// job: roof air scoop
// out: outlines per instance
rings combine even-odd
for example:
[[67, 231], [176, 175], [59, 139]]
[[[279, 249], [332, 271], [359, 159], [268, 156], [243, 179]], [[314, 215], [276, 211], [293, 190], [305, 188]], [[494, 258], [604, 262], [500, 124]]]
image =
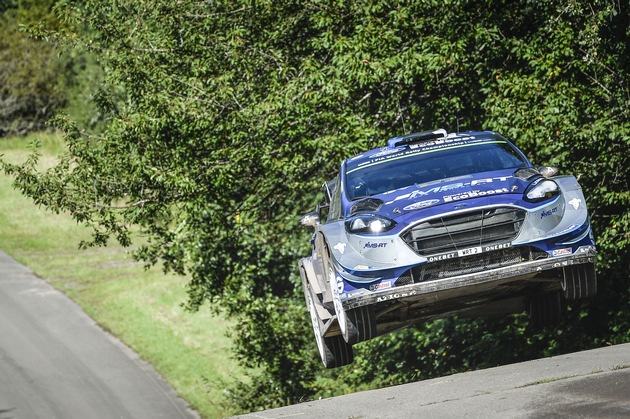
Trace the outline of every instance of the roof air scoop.
[[445, 137], [447, 136], [447, 131], [444, 129], [438, 129], [436, 130], [410, 134], [408, 135], [390, 138], [388, 141], [388, 148], [394, 148], [403, 145], [419, 142], [432, 140]]

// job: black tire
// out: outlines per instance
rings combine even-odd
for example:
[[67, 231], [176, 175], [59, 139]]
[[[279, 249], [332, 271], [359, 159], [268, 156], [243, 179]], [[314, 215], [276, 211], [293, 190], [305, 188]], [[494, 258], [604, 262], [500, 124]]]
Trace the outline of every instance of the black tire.
[[345, 341], [350, 344], [354, 344], [375, 338], [377, 334], [376, 322], [373, 309], [367, 306], [353, 309], [347, 311], [346, 314], [347, 323], [346, 332], [344, 336]]
[[321, 354], [323, 363], [326, 368], [336, 368], [353, 363], [354, 357], [352, 346], [345, 341], [341, 335], [329, 337], [323, 337], [324, 353]]
[[561, 282], [564, 298], [571, 300], [580, 299], [590, 297], [596, 295], [597, 291], [597, 278], [594, 263], [588, 263], [586, 264], [574, 265], [563, 268], [564, 276], [562, 283]]
[[532, 297], [530, 301], [529, 318], [529, 325], [532, 330], [541, 330], [547, 327], [551, 327], [556, 326], [560, 322], [562, 313], [561, 311], [562, 307], [561, 302], [560, 292], [551, 292], [553, 293], [537, 294]]

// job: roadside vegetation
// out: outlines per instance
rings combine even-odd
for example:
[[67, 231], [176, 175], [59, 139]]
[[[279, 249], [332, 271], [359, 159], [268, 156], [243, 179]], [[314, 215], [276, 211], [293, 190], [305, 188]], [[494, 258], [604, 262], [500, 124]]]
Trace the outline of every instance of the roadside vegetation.
[[[81, 302], [83, 287], [101, 291], [109, 306], [100, 313], [83, 302], [99, 322], [134, 304], [152, 305], [164, 297], [153, 286], [167, 280], [186, 288], [186, 307], [229, 317], [233, 336], [230, 352], [248, 379], [233, 381], [226, 398], [239, 411], [248, 411], [540, 357], [630, 341], [630, 179], [630, 10], [626, 3], [606, 0], [484, 1], [249, 1], [143, 0], [111, 3], [98, 0], [5, 1], [0, 8], [7, 40], [21, 23], [30, 36], [18, 42], [33, 42], [32, 56], [1, 43], [0, 52], [21, 62], [29, 71], [12, 72], [9, 57], [0, 61], [0, 136], [20, 134], [52, 127], [63, 133], [57, 162], [30, 153], [18, 164], [6, 157], [1, 168], [34, 203], [81, 225], [88, 249], [80, 258], [112, 257], [103, 264], [129, 279], [119, 281], [87, 274], [85, 280], [56, 284]], [[413, 327], [358, 345], [354, 364], [332, 371], [322, 370], [304, 305], [296, 261], [309, 253], [309, 233], [297, 227], [298, 216], [313, 209], [320, 199], [320, 185], [331, 177], [342, 158], [382, 144], [391, 136], [437, 128], [450, 130], [492, 129], [511, 139], [538, 165], [549, 164], [581, 178], [599, 247], [599, 294], [593, 299], [569, 303], [559, 328], [531, 334], [526, 314], [502, 319], [446, 319]], [[157, 266], [151, 279], [134, 281], [127, 270], [145, 264]], [[155, 313], [155, 317], [179, 324], [190, 314]], [[124, 286], [141, 282], [142, 295], [128, 300]], [[167, 344], [140, 341], [138, 351], [158, 350]], [[128, 342], [136, 337], [121, 324], [115, 332]], [[60, 94], [59, 100], [31, 101], [31, 90], [36, 98]], [[51, 76], [32, 89], [35, 77]], [[59, 53], [59, 62], [50, 57], [50, 48]], [[224, 331], [209, 320], [206, 328]], [[202, 385], [191, 375], [191, 386]]]
[[[38, 207], [11, 187], [11, 178], [0, 174], [0, 248], [75, 301], [106, 330], [119, 338], [155, 367], [158, 372], [177, 389], [178, 394], [186, 400], [205, 418], [218, 418], [228, 416], [234, 412], [225, 399], [225, 389], [242, 379], [242, 372], [230, 352], [231, 341], [225, 334], [233, 327], [233, 323], [220, 316], [213, 314], [206, 308], [196, 312], [187, 311], [182, 305], [186, 300], [186, 278], [171, 274], [166, 275], [157, 267], [145, 271], [143, 264], [134, 260], [129, 251], [114, 242], [106, 247], [82, 250], [78, 248], [81, 241], [91, 239], [89, 230], [75, 222], [69, 214], [55, 214]], [[20, 162], [27, 158], [28, 148], [35, 142], [40, 142], [42, 157], [39, 162], [44, 166], [51, 166], [64, 147], [62, 137], [57, 134], [32, 134], [26, 137], [5, 138], [0, 143], [0, 153], [6, 161]]]

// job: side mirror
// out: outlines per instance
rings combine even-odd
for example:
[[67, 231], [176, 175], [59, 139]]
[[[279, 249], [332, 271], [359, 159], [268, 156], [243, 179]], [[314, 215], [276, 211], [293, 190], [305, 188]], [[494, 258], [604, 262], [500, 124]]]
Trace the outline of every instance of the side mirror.
[[559, 170], [557, 167], [551, 166], [542, 166], [538, 168], [538, 169], [541, 175], [545, 178], [549, 178], [554, 176], [558, 174]]
[[305, 227], [314, 227], [314, 226], [319, 224], [320, 222], [320, 217], [318, 213], [316, 212], [309, 212], [301, 217], [300, 220], [300, 224]]

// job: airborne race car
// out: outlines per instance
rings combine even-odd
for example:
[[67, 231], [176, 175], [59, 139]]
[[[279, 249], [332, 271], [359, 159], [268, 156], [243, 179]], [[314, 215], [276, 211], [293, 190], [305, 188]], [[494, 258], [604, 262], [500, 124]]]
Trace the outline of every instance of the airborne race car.
[[338, 176], [323, 185], [326, 202], [301, 218], [301, 225], [314, 227], [312, 255], [298, 261], [305, 297], [322, 362], [330, 369], [353, 362], [353, 345], [418, 322], [455, 315], [471, 317], [529, 312], [531, 327], [540, 328], [556, 324], [561, 318], [561, 297], [575, 299], [593, 296], [598, 291], [595, 270], [596, 250], [585, 201], [580, 185], [573, 176], [557, 176], [557, 169], [550, 167], [535, 168], [509, 140], [491, 131], [448, 134], [443, 129], [388, 139], [387, 147], [369, 151], [343, 161]]

